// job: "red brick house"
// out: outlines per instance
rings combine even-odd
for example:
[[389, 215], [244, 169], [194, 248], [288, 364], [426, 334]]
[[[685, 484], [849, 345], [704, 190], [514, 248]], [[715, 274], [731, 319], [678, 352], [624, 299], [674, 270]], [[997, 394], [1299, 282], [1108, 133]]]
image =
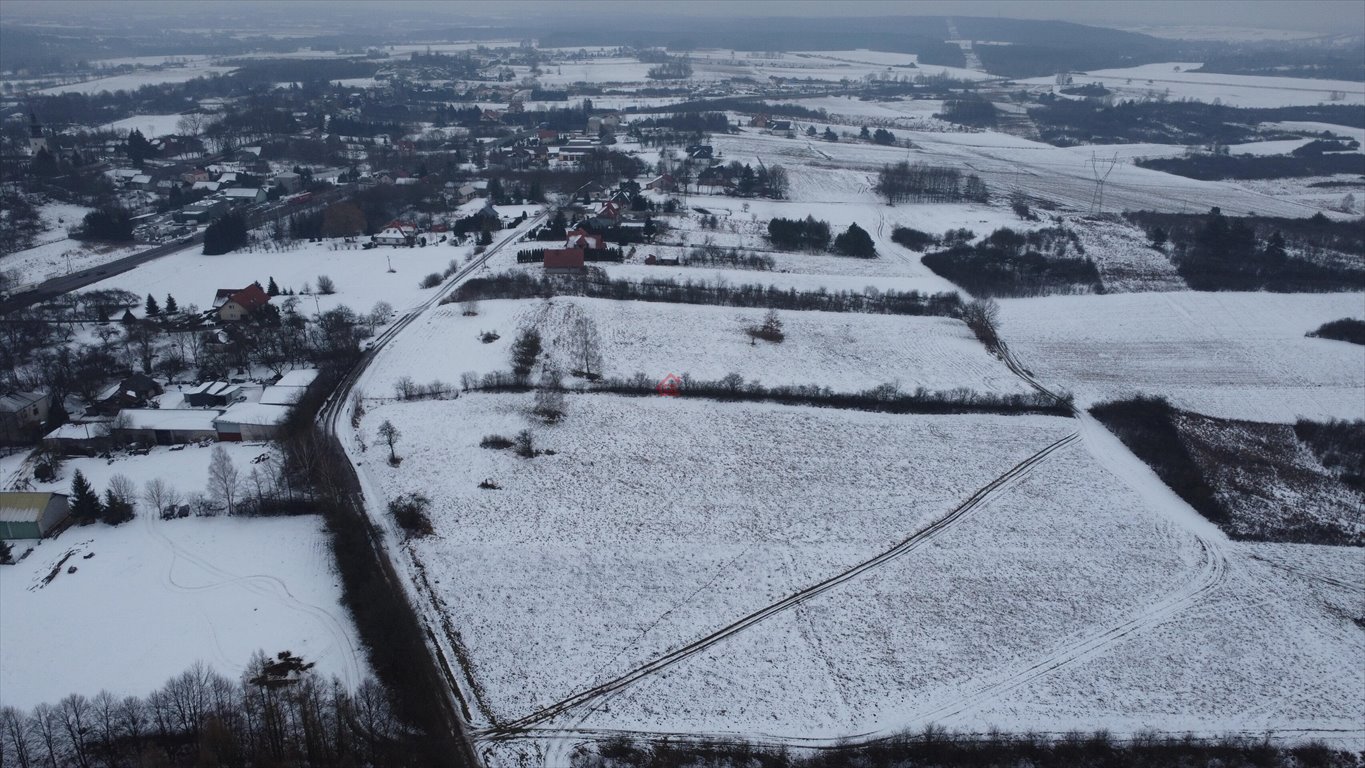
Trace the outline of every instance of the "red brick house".
[[563, 248], [561, 249], [546, 249], [544, 255], [544, 271], [548, 274], [582, 274], [586, 272], [584, 253], [584, 248]]

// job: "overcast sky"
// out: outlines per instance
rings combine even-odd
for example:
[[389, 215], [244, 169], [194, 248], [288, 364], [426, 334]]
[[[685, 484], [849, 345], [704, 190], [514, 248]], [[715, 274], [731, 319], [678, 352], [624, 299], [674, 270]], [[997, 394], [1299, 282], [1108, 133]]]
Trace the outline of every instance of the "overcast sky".
[[825, 16], [932, 15], [991, 16], [1030, 19], [1052, 19], [1107, 26], [1227, 26], [1306, 31], [1365, 34], [1365, 0], [683, 0], [669, 3], [662, 0], [481, 0], [474, 2], [424, 2], [420, 0], [296, 0], [264, 4], [261, 0], [95, 0], [5, 0], [0, 3], [0, 18], [11, 19], [59, 14], [80, 19], [114, 10], [120, 15], [192, 16], [210, 7], [218, 17], [240, 10], [245, 22], [260, 5], [269, 5], [271, 11], [309, 15], [325, 24], [326, 10], [364, 13], [368, 6], [382, 17], [427, 13], [446, 23], [461, 17], [529, 18], [600, 13], [645, 15], [728, 16]]

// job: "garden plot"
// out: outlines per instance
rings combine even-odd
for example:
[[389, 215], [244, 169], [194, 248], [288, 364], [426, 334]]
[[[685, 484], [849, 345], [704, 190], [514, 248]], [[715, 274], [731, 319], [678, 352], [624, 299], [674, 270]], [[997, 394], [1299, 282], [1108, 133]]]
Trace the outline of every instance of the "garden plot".
[[1363, 294], [1182, 293], [1055, 297], [1003, 300], [1001, 333], [1021, 363], [1047, 385], [1075, 392], [1079, 405], [1142, 394], [1167, 396], [1178, 407], [1214, 416], [1273, 422], [1291, 422], [1300, 417], [1319, 419], [1365, 417], [1361, 392], [1365, 385], [1365, 347], [1303, 336], [1328, 320], [1362, 316]]
[[139, 294], [174, 295], [181, 306], [209, 307], [218, 288], [239, 288], [258, 280], [264, 286], [272, 276], [282, 290], [302, 291], [306, 285], [315, 288], [319, 274], [332, 277], [338, 291], [332, 295], [301, 296], [300, 312], [325, 311], [344, 304], [357, 312], [368, 312], [375, 302], [385, 301], [401, 312], [429, 298], [432, 289], [419, 289], [419, 283], [427, 273], [441, 273], [453, 260], [462, 266], [473, 248], [441, 244], [418, 248], [383, 248], [364, 250], [357, 245], [331, 240], [315, 243], [296, 242], [279, 251], [262, 247], [215, 256], [204, 256], [196, 246], [152, 261], [91, 286], [96, 289], [121, 288]]
[[[370, 396], [392, 397], [394, 382], [403, 375], [426, 384], [433, 376], [453, 385], [466, 372], [510, 371], [510, 348], [520, 328], [535, 326], [561, 371], [577, 369], [571, 331], [574, 317], [589, 317], [599, 333], [604, 375], [625, 378], [641, 371], [655, 381], [670, 373], [713, 381], [733, 372], [766, 385], [817, 384], [841, 392], [855, 392], [894, 382], [904, 391], [964, 388], [983, 393], [1025, 394], [1029, 387], [982, 347], [962, 322], [951, 318], [800, 311], [779, 311], [787, 339], [780, 343], [752, 342], [745, 329], [762, 324], [766, 310], [561, 297], [550, 300], [501, 300], [480, 302], [477, 316], [465, 318], [454, 304], [421, 317], [384, 352], [393, 358], [372, 375]], [[483, 331], [495, 331], [501, 338], [487, 345], [478, 338]]]
[[[340, 591], [320, 518], [191, 518], [164, 522], [142, 512], [135, 520], [114, 529], [101, 524], [71, 530], [41, 543], [17, 565], [0, 567], [0, 642], [6, 662], [0, 667], [0, 704], [26, 708], [76, 693], [90, 695], [104, 688], [118, 695], [144, 696], [200, 660], [231, 679], [241, 673], [257, 649], [272, 655], [287, 649], [318, 665], [316, 671], [354, 688], [368, 674], [356, 632], [339, 600]], [[35, 542], [17, 542], [16, 555]]]
[[[436, 535], [408, 544], [435, 592], [436, 608], [460, 629], [484, 703], [496, 719], [516, 717], [627, 669], [889, 548], [959, 505], [980, 487], [1074, 429], [1073, 421], [1053, 417], [903, 416], [823, 409], [597, 395], [572, 396], [565, 420], [554, 427], [532, 426], [537, 447], [556, 451], [530, 460], [478, 446], [484, 434], [513, 434], [529, 425], [530, 395], [474, 395], [451, 401], [371, 406], [361, 426], [367, 436], [388, 419], [402, 432], [400, 467], [390, 467], [372, 447], [362, 466], [383, 497], [418, 491], [430, 496]], [[744, 688], [727, 691], [726, 701], [743, 700], [761, 708], [765, 679], [780, 668], [766, 663], [748, 670]], [[1152, 572], [1167, 574], [1168, 559], [1152, 553]], [[801, 667], [819, 675], [820, 658], [801, 658]], [[892, 676], [886, 655], [866, 661]], [[484, 479], [501, 486], [500, 491], [477, 488]]]

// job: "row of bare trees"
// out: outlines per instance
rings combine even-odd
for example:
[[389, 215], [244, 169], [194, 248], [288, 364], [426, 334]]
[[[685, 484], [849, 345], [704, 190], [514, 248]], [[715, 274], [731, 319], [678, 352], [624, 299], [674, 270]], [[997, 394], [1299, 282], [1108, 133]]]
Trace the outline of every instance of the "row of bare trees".
[[104, 690], [92, 697], [72, 693], [55, 704], [43, 703], [26, 712], [10, 706], [0, 709], [0, 764], [29, 768], [120, 768], [124, 766], [314, 766], [318, 767], [404, 765], [403, 740], [406, 734], [381, 687], [369, 679], [350, 691], [338, 679], [323, 680], [310, 670], [313, 665], [285, 651], [271, 658], [258, 651], [239, 680], [233, 681], [198, 662], [147, 696], [119, 696]]

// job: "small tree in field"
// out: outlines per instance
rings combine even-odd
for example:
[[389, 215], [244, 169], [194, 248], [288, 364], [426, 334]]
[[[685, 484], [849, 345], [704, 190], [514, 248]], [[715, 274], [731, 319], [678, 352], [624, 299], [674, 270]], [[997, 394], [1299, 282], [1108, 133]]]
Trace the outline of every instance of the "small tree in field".
[[106, 489], [102, 520], [107, 524], [115, 526], [133, 519], [135, 511], [136, 488], [130, 479], [122, 475], [115, 475], [110, 481], [109, 487]]
[[329, 275], [318, 275], [316, 283], [318, 292], [323, 295], [331, 295], [336, 293], [336, 287], [334, 282]]
[[999, 345], [998, 330], [999, 318], [999, 306], [993, 299], [977, 299], [968, 303], [962, 310], [962, 319], [985, 346], [993, 351], [997, 349]]
[[220, 445], [213, 449], [210, 463], [208, 489], [211, 497], [223, 503], [228, 514], [232, 514], [235, 508], [235, 502], [240, 489], [241, 481], [240, 474], [224, 447]]
[[395, 466], [400, 463], [400, 459], [396, 456], [395, 447], [397, 442], [401, 436], [401, 432], [389, 420], [385, 420], [378, 428], [378, 432], [380, 439], [386, 443], [390, 451], [390, 464]]
[[530, 374], [542, 349], [540, 334], [533, 328], [525, 328], [520, 333], [513, 345], [511, 351], [513, 372], [519, 379], [524, 381]]

